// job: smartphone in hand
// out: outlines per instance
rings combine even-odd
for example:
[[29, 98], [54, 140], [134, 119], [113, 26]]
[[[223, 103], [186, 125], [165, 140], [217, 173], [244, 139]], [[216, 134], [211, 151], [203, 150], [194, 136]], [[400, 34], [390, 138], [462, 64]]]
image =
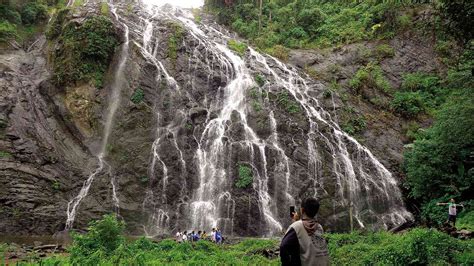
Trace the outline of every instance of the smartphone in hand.
[[296, 213], [295, 207], [296, 206], [290, 206], [290, 217], [293, 218], [295, 211]]

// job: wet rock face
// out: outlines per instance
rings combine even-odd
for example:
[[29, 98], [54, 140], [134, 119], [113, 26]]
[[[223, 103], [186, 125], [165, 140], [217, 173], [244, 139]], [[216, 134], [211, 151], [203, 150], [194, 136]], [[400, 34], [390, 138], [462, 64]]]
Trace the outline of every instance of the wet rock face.
[[[146, 10], [137, 6], [131, 10], [126, 5], [116, 4], [118, 20], [114, 20], [118, 32], [124, 33], [124, 22], [130, 29], [130, 45], [124, 73], [126, 80], [121, 86], [119, 105], [114, 117], [104, 159], [107, 167], [96, 176], [88, 193], [79, 206], [73, 228], [84, 228], [89, 221], [105, 213], [116, 211], [127, 223], [129, 233], [154, 235], [170, 233], [174, 230], [210, 230], [212, 226], [219, 226], [225, 234], [246, 235], [280, 235], [289, 223], [288, 209], [305, 197], [316, 196], [321, 200], [320, 220], [327, 229], [342, 230], [349, 228], [350, 208], [357, 226], [381, 228], [399, 223], [410, 216], [404, 209], [395, 180], [370, 152], [342, 131], [317, 100], [325, 86], [317, 82], [303, 79], [297, 70], [249, 49], [242, 58], [226, 48], [227, 32], [208, 22], [197, 25], [187, 19], [186, 10]], [[109, 68], [104, 87], [100, 90], [84, 85], [67, 88], [56, 88], [48, 82], [50, 75], [45, 69], [44, 54], [38, 49], [27, 55], [18, 51], [0, 58], [0, 66], [5, 67], [1, 96], [0, 147], [13, 155], [0, 158], [1, 206], [7, 208], [2, 214], [0, 232], [49, 233], [63, 229], [68, 202], [78, 194], [84, 182], [97, 166], [97, 152], [106, 122], [109, 105], [108, 97], [113, 91], [114, 72], [120, 59], [117, 51]], [[112, 176], [116, 181], [119, 209], [113, 203]], [[92, 13], [94, 1], [89, 1], [85, 14]], [[16, 215], [15, 207], [29, 215]]]
[[[87, 171], [86, 166], [90, 156], [76, 133], [71, 129], [72, 125], [65, 118], [65, 109], [63, 104], [56, 105], [60, 100], [56, 95], [50, 94], [53, 90], [47, 80], [46, 61], [40, 49], [36, 49], [29, 54], [19, 50], [12, 50], [0, 55], [0, 70], [2, 77], [0, 83], [0, 118], [2, 127], [0, 137], [0, 191], [0, 232], [4, 234], [22, 233], [36, 234], [56, 231], [62, 228], [69, 191], [74, 188], [74, 182], [81, 182], [82, 175]], [[40, 47], [46, 42], [43, 37], [36, 45]]]

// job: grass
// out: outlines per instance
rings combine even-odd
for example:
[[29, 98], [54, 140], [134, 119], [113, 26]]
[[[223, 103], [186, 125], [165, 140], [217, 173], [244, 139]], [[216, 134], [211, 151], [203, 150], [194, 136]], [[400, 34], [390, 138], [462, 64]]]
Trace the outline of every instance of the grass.
[[463, 213], [461, 212], [458, 219], [456, 223], [456, 227], [459, 229], [466, 229], [470, 231], [474, 231], [474, 211], [469, 211], [471, 212]]
[[[17, 265], [76, 265], [131, 265], [228, 265], [280, 265], [279, 257], [267, 258], [261, 254], [266, 250], [276, 250], [279, 245], [279, 240], [273, 239], [266, 239], [248, 238], [236, 244], [228, 245], [217, 245], [207, 241], [200, 241], [196, 243], [177, 243], [171, 239], [166, 239], [157, 243], [145, 238], [141, 238], [135, 241], [121, 244], [112, 251], [107, 252], [103, 249], [99, 249], [91, 255], [84, 257], [75, 257], [74, 262], [70, 256], [58, 255], [46, 258], [40, 258], [32, 254], [28, 256], [27, 261], [22, 261]], [[429, 229], [416, 228], [404, 234], [392, 234], [387, 232], [367, 233], [363, 232], [326, 234], [329, 244], [330, 257], [332, 265], [448, 265], [472, 265], [474, 261], [474, 240], [458, 240], [438, 231]], [[4, 251], [10, 247], [0, 244], [0, 251]], [[69, 248], [71, 252], [76, 247]], [[4, 261], [3, 257], [0, 262]]]
[[246, 44], [241, 42], [239, 42], [235, 40], [231, 39], [232, 40], [229, 40], [227, 44], [230, 49], [234, 51], [240, 56], [244, 56], [247, 49], [248, 48]]

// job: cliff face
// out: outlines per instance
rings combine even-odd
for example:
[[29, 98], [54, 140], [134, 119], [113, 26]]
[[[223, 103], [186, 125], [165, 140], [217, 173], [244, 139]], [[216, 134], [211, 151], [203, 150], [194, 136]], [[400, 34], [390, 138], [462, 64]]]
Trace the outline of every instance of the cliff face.
[[[352, 97], [343, 101], [335, 93], [328, 97], [326, 91], [330, 86], [323, 77], [310, 78], [294, 67], [250, 49], [237, 52], [228, 48], [231, 33], [204, 19], [201, 23], [193, 22], [188, 12], [171, 8], [153, 9], [117, 3], [106, 10], [93, 0], [71, 12], [60, 26], [63, 31], [48, 43], [43, 37], [30, 51], [10, 50], [0, 56], [2, 70], [0, 151], [0, 172], [1, 191], [0, 233], [43, 234], [65, 229], [66, 221], [74, 228], [84, 228], [88, 221], [108, 212], [117, 212], [127, 223], [129, 233], [155, 235], [169, 232], [178, 228], [205, 230], [217, 225], [228, 234], [245, 235], [279, 234], [289, 222], [288, 209], [303, 197], [316, 195], [322, 202], [320, 218], [326, 228], [341, 230], [349, 228], [349, 209], [353, 210], [355, 227], [385, 228], [399, 224], [410, 218], [404, 207], [396, 181], [399, 177], [386, 170], [397, 171], [403, 143], [402, 120], [368, 102]], [[73, 24], [77, 29], [93, 16], [100, 14], [100, 10], [113, 21], [119, 42], [100, 87], [96, 82], [78, 81], [60, 85], [54, 79], [58, 67], [54, 61], [65, 49], [60, 35]], [[433, 50], [422, 48], [422, 57], [413, 51], [419, 49], [416, 41], [407, 41], [401, 36], [392, 42], [396, 56], [381, 61], [381, 66], [394, 86], [400, 82], [401, 72], [436, 69], [438, 63], [429, 56]], [[326, 71], [330, 65], [340, 65], [337, 81], [344, 83], [356, 70], [356, 45], [329, 52], [293, 51], [289, 62], [298, 67]], [[375, 114], [358, 138], [364, 146], [341, 130], [347, 106], [353, 106], [356, 113]], [[368, 43], [369, 49], [377, 44]]]

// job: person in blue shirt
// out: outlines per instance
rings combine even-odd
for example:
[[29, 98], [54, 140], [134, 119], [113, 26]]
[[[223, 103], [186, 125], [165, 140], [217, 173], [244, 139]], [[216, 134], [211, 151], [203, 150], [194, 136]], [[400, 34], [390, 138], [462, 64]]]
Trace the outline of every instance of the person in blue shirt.
[[216, 243], [219, 244], [221, 244], [223, 239], [222, 234], [222, 233], [218, 227], [215, 234]]

